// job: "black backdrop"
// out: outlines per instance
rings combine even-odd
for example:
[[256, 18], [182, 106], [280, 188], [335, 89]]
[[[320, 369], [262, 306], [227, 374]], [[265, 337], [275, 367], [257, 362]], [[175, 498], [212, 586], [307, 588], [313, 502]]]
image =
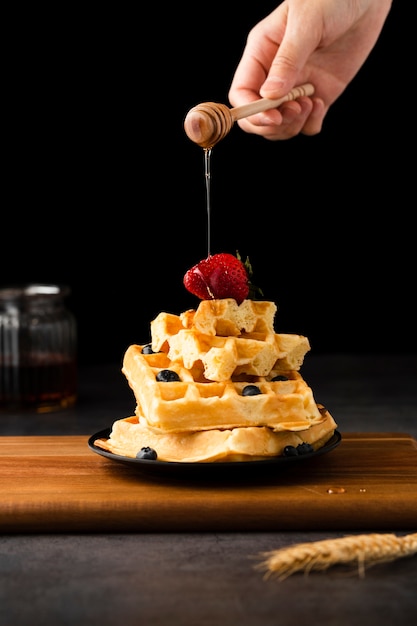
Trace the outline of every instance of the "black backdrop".
[[[127, 345], [149, 339], [149, 323], [160, 310], [178, 313], [198, 303], [182, 286], [183, 273], [207, 253], [207, 224], [203, 151], [184, 135], [183, 119], [190, 108], [201, 101], [227, 102], [228, 88], [250, 27], [273, 8], [276, 2], [260, 2], [256, 8], [236, 9], [236, 4], [214, 1], [204, 5], [181, 3], [128, 10], [123, 6], [68, 12], [62, 7], [52, 15], [26, 14], [17, 25], [10, 51], [10, 86], [7, 97], [11, 141], [8, 147], [1, 223], [0, 284], [39, 282], [64, 282], [73, 289], [69, 304], [78, 319], [80, 362], [120, 361]], [[415, 209], [411, 128], [411, 98], [401, 98], [411, 61], [411, 41], [406, 35], [408, 19], [397, 0], [378, 44], [353, 82], [329, 112], [321, 135], [274, 143], [242, 132], [237, 126], [212, 152], [212, 253], [227, 251], [249, 256], [266, 299], [277, 302], [276, 331], [308, 335], [314, 352], [415, 352], [415, 237], [411, 219]]]

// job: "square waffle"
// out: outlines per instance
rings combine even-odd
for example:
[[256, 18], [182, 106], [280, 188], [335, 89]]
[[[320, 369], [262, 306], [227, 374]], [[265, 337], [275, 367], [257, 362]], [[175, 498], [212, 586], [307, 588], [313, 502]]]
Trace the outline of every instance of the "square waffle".
[[157, 451], [157, 460], [172, 462], [239, 462], [262, 460], [282, 455], [286, 446], [297, 446], [304, 443], [309, 443], [315, 451], [323, 446], [332, 436], [336, 427], [336, 423], [328, 412], [321, 408], [323, 419], [322, 423], [311, 426], [308, 430], [297, 432], [284, 431], [276, 432], [266, 427], [252, 427], [182, 433], [168, 433], [148, 426], [140, 421], [136, 415], [115, 422], [109, 439], [97, 439], [94, 444], [115, 454], [135, 458], [140, 449], [149, 447]]
[[[142, 352], [144, 346], [131, 344], [125, 353], [122, 370], [136, 398], [137, 406], [135, 413], [146, 421], [149, 426], [169, 432], [182, 432], [215, 429], [228, 429], [247, 426], [266, 426], [275, 431], [295, 431], [304, 430], [315, 424], [322, 422], [323, 418], [315, 402], [311, 389], [296, 370], [285, 372], [285, 380], [275, 380], [270, 376], [251, 376], [241, 375], [219, 382], [206, 379], [202, 367], [185, 368], [180, 361], [172, 361], [165, 352], [146, 354]], [[180, 381], [168, 382], [159, 382], [156, 377], [159, 372], [167, 369], [177, 373]], [[249, 384], [257, 385], [261, 394], [248, 396], [242, 394], [243, 390]]]
[[181, 361], [185, 369], [191, 369], [201, 362], [205, 377], [212, 381], [226, 381], [234, 374], [245, 374], [265, 377], [271, 370], [299, 370], [306, 353], [311, 348], [307, 338], [299, 335], [281, 334], [274, 333], [273, 322], [276, 305], [270, 302], [245, 300], [239, 306], [232, 298], [224, 300], [202, 301], [196, 311], [190, 310], [178, 316], [162, 312], [151, 323], [152, 349], [156, 352], [164, 350], [172, 361]]
[[239, 306], [233, 298], [222, 299], [206, 300], [201, 301], [197, 309], [184, 312], [180, 317], [185, 327], [195, 327], [196, 331], [203, 334], [225, 336], [236, 336], [244, 332], [274, 333], [274, 319], [277, 309], [276, 303], [268, 301], [259, 301], [246, 299]]
[[[142, 448], [154, 448], [159, 460], [191, 462], [208, 461], [241, 461], [262, 459], [282, 454], [285, 447], [308, 443], [315, 450], [324, 445], [333, 434], [337, 425], [330, 414], [316, 403], [312, 391], [299, 372], [305, 355], [311, 349], [308, 339], [300, 335], [275, 333], [273, 324], [277, 306], [271, 302], [245, 300], [239, 306], [234, 299], [202, 300], [196, 310], [189, 310], [179, 315], [162, 312], [151, 322], [151, 344], [129, 346], [124, 355], [122, 370], [136, 399], [135, 415], [114, 421], [109, 439], [96, 440], [96, 445], [119, 455], [135, 457]], [[248, 387], [257, 393], [247, 393]]]

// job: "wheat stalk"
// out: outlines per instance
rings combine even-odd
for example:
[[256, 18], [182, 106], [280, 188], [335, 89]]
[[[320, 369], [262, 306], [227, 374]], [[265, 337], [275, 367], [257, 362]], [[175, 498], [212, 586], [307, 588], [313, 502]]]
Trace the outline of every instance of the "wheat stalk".
[[280, 581], [293, 574], [302, 571], [307, 574], [313, 570], [325, 570], [334, 565], [347, 565], [357, 562], [359, 576], [364, 578], [365, 568], [376, 564], [394, 560], [401, 557], [411, 556], [417, 553], [417, 533], [398, 537], [392, 534], [370, 534], [351, 536], [308, 543], [297, 544], [287, 548], [261, 553], [264, 560], [256, 568], [262, 570], [266, 570], [265, 577], [276, 575]]

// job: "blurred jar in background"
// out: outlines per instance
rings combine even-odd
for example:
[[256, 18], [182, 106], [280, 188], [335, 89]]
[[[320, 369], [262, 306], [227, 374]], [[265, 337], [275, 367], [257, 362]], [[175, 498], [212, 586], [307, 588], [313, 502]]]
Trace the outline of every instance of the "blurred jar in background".
[[0, 413], [12, 410], [32, 410], [40, 413], [58, 410], [73, 406], [77, 397], [77, 330], [75, 318], [66, 305], [66, 299], [70, 294], [70, 288], [65, 285], [43, 284], [31, 284], [23, 286], [13, 286], [0, 289]]

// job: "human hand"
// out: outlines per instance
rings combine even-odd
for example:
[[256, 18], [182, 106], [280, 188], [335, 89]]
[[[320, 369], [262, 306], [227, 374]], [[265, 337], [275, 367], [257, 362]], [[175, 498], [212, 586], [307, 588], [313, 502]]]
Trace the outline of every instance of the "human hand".
[[229, 92], [229, 101], [234, 108], [261, 98], [277, 99], [285, 95], [295, 86], [305, 83], [312, 83], [316, 89], [313, 97], [303, 97], [256, 115], [242, 119], [237, 122], [244, 131], [262, 136], [270, 140], [284, 140], [300, 134], [315, 135], [321, 131], [324, 118], [333, 102], [339, 97], [364, 63], [377, 41], [391, 7], [392, 0], [284, 0], [274, 11], [253, 27], [249, 33], [244, 51], [233, 78]]

